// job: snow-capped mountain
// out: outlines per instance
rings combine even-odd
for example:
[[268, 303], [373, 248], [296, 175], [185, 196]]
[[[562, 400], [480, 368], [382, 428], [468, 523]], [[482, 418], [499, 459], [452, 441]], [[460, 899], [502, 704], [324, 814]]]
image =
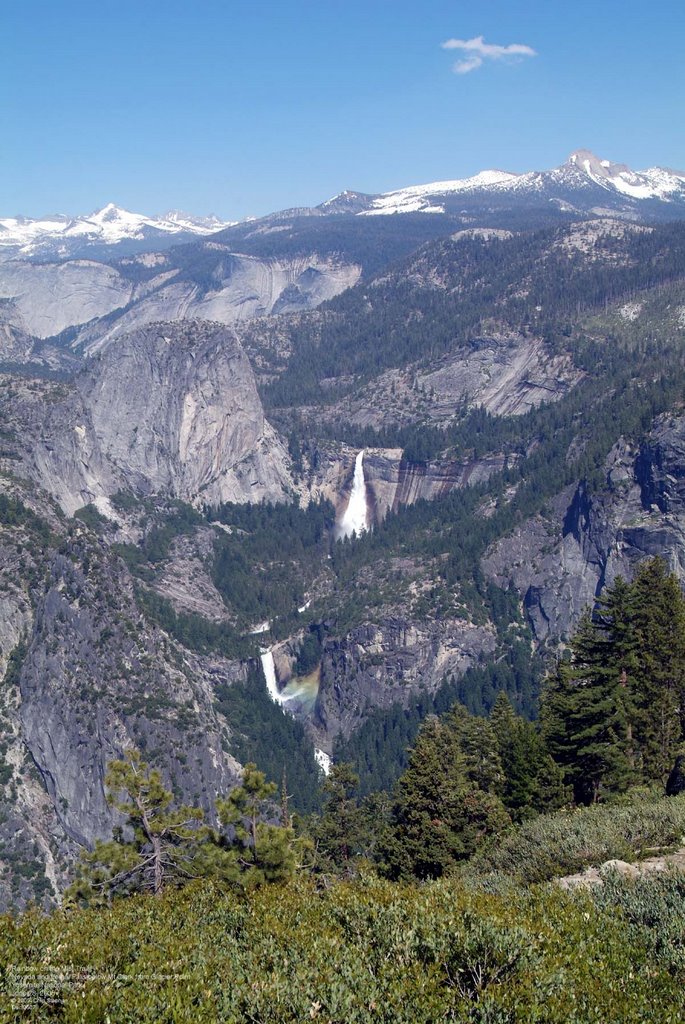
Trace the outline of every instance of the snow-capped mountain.
[[[632, 214], [646, 201], [669, 204], [685, 207], [685, 173], [657, 167], [635, 172], [625, 165], [599, 158], [589, 151], [580, 149], [574, 152], [563, 165], [548, 171], [534, 171], [520, 174], [499, 170], [485, 170], [469, 178], [444, 181], [408, 187], [378, 195], [366, 195], [356, 192], [344, 192], [316, 208], [323, 214], [346, 212], [366, 216], [423, 212], [433, 214], [457, 213], [466, 202], [470, 207], [475, 200], [514, 204], [527, 200], [546, 201], [571, 211], [603, 213], [606, 207], [614, 213]], [[683, 215], [673, 210], [673, 216]]]
[[[179, 243], [195, 241], [220, 232], [216, 241], [231, 250], [261, 255], [310, 251], [343, 253], [350, 237], [375, 236], [370, 221], [365, 231], [350, 228], [355, 217], [431, 214], [440, 219], [426, 235], [427, 239], [451, 227], [532, 225], [571, 217], [606, 216], [637, 220], [668, 220], [685, 218], [685, 173], [658, 167], [638, 172], [580, 149], [573, 153], [565, 163], [551, 170], [516, 173], [495, 169], [485, 170], [470, 177], [410, 186], [378, 195], [346, 190], [317, 206], [282, 210], [264, 217], [237, 222], [222, 222], [215, 217], [199, 218], [175, 211], [154, 218], [130, 212], [111, 204], [87, 216], [71, 217], [56, 215], [35, 219], [23, 217], [0, 218], [0, 260], [59, 261], [92, 257], [107, 260], [130, 254], [161, 251]], [[413, 227], [416, 245], [423, 241], [421, 228]], [[321, 219], [336, 218], [335, 230], [321, 223]]]
[[114, 246], [129, 250], [153, 243], [160, 248], [195, 237], [207, 235], [230, 226], [232, 222], [224, 222], [214, 217], [200, 218], [174, 210], [159, 217], [150, 217], [125, 210], [111, 203], [87, 216], [70, 217], [63, 215], [51, 215], [36, 219], [25, 217], [0, 218], [0, 258], [66, 258], [86, 254], [91, 250]]

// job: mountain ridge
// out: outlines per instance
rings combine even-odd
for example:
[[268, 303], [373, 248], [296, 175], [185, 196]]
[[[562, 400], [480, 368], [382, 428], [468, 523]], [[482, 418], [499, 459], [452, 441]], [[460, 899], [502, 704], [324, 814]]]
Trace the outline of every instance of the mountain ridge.
[[269, 223], [308, 217], [375, 216], [418, 213], [444, 215], [458, 213], [453, 203], [461, 198], [470, 202], [542, 200], [576, 213], [602, 212], [595, 204], [609, 200], [612, 213], [627, 216], [641, 208], [641, 203], [666, 204], [673, 216], [685, 215], [685, 172], [657, 166], [638, 172], [624, 164], [597, 157], [590, 149], [576, 149], [563, 164], [549, 170], [516, 173], [501, 169], [485, 169], [466, 177], [410, 185], [378, 194], [347, 189], [317, 205], [283, 209], [258, 218], [250, 217], [237, 221], [224, 221], [214, 216], [200, 217], [175, 210], [154, 217], [129, 211], [110, 203], [91, 213], [72, 217], [61, 214], [35, 218], [22, 216], [0, 218], [0, 257], [29, 259], [72, 258], [98, 245], [117, 252], [133, 242], [152, 251], [155, 243], [165, 246], [216, 235], [237, 228], [255, 233], [270, 231]]

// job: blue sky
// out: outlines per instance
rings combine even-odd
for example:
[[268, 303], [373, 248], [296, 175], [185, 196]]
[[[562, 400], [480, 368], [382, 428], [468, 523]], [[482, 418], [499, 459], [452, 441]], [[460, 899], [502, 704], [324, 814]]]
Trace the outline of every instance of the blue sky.
[[[3, 43], [0, 64], [0, 215], [88, 212], [110, 201], [145, 214], [177, 208], [235, 219], [294, 205], [315, 204], [348, 187], [373, 193], [420, 182], [467, 176], [489, 166], [516, 171], [554, 167], [580, 146], [639, 169], [655, 164], [685, 169], [685, 3], [681, 0], [562, 0], [437, 0], [244, 2], [240, 0], [89, 0], [3, 0], [0, 21]], [[507, 52], [513, 44], [525, 52]]]

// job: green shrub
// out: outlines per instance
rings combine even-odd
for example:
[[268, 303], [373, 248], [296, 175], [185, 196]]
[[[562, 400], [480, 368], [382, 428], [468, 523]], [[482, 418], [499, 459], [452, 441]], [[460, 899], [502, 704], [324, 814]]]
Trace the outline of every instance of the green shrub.
[[[654, 935], [627, 896], [618, 910], [613, 899], [602, 905], [585, 893], [568, 894], [556, 889], [516, 890], [504, 897], [469, 891], [452, 880], [418, 886], [397, 885], [362, 875], [358, 881], [320, 890], [309, 880], [261, 889], [248, 896], [199, 883], [155, 897], [136, 896], [116, 901], [108, 908], [56, 912], [46, 917], [33, 910], [20, 919], [0, 918], [0, 963], [11, 965], [0, 978], [0, 1020], [49, 1019], [94, 1024], [179, 1022], [240, 1024], [249, 1020], [272, 1024], [300, 1024], [311, 1020], [336, 1024], [435, 1024], [439, 1021], [521, 1024], [535, 1020], [550, 1024], [660, 1021], [676, 1024], [685, 1012], [682, 970], [654, 958]], [[55, 1003], [33, 1006], [34, 1018], [23, 1017], [22, 984], [29, 997], [39, 984]], [[627, 928], [623, 905], [632, 922]]]
[[542, 816], [527, 822], [500, 839], [498, 843], [476, 854], [462, 870], [469, 876], [481, 877], [491, 872], [502, 873], [527, 883], [539, 882], [580, 871], [589, 866], [598, 866], [610, 859], [634, 860], [650, 848], [666, 848], [678, 843], [685, 832], [685, 796], [642, 801], [632, 805], [600, 805]]

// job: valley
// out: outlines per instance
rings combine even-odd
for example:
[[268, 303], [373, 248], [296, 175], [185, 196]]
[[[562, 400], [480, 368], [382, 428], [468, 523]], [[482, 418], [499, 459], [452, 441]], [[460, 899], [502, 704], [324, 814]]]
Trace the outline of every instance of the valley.
[[502, 689], [517, 713], [535, 719], [543, 673], [601, 591], [654, 555], [685, 581], [685, 546], [680, 481], [684, 477], [685, 185], [678, 175], [642, 175], [577, 154], [561, 168], [536, 175], [485, 176], [375, 197], [346, 193], [323, 205], [230, 226], [211, 224], [168, 245], [136, 229], [135, 243], [78, 231], [79, 249], [54, 249], [55, 230], [4, 254], [0, 267], [0, 566], [2, 709], [0, 779], [1, 905], [22, 905], [35, 894], [46, 906], [58, 899], [81, 847], [108, 838], [118, 817], [105, 800], [105, 766], [131, 744], [159, 769], [177, 797], [210, 810], [250, 760], [278, 784], [285, 768], [297, 810], [316, 810], [323, 766], [352, 762], [366, 794], [391, 789], [424, 720], [458, 699], [477, 715], [488, 714]]

